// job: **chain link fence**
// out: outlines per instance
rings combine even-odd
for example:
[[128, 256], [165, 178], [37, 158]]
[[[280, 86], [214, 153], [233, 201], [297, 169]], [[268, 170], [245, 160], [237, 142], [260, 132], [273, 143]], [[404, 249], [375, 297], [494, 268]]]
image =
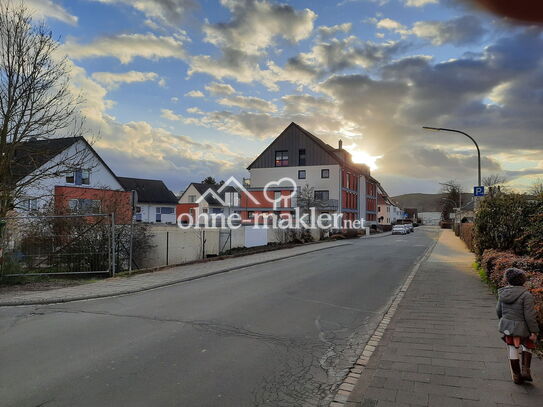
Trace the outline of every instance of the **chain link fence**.
[[0, 219], [0, 277], [56, 275], [93, 274], [107, 274], [114, 275], [118, 265], [125, 265], [130, 262], [126, 258], [130, 251], [123, 242], [123, 236], [130, 232], [115, 226], [114, 214], [91, 214], [79, 215], [42, 216], [23, 216]]

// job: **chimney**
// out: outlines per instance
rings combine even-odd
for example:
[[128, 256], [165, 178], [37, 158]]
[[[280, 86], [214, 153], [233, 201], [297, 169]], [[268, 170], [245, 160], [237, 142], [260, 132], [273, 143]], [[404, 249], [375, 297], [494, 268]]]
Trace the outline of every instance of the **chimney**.
[[339, 139], [338, 146], [339, 150], [342, 150], [342, 146], [343, 144], [341, 139]]

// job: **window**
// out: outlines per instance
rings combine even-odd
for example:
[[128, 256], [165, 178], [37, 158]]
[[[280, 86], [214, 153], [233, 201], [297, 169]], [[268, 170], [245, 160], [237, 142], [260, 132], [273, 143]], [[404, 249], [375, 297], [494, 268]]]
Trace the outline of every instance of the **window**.
[[316, 200], [325, 202], [329, 200], [329, 191], [315, 191], [314, 195]]
[[168, 207], [156, 207], [156, 217], [155, 219], [157, 223], [161, 223], [162, 221], [162, 215], [169, 215], [174, 213], [174, 208]]
[[136, 206], [136, 208], [135, 213], [136, 211], [135, 218], [136, 222], [142, 222], [142, 211], [140, 206]]
[[306, 170], [299, 170], [298, 173], [298, 179], [306, 179]]
[[321, 172], [321, 178], [329, 178], [329, 169], [322, 169]]
[[281, 191], [274, 191], [274, 204], [277, 206], [281, 207], [283, 206], [282, 193]]
[[306, 150], [304, 149], [300, 149], [299, 152], [299, 156], [298, 165], [301, 166], [305, 166], [306, 164]]
[[88, 170], [82, 170], [81, 173], [81, 184], [85, 185], [89, 185], [90, 183], [90, 171]]
[[78, 185], [89, 185], [90, 183], [90, 170], [87, 170], [77, 169], [67, 174], [65, 179], [67, 184], [68, 183]]
[[288, 151], [283, 150], [281, 151], [276, 151], [275, 154], [275, 166], [277, 167], [281, 167], [288, 166]]
[[381, 207], [379, 205], [377, 208], [377, 211], [381, 211]]
[[83, 199], [70, 199], [68, 202], [68, 207], [71, 212], [82, 214], [96, 214], [101, 213], [101, 200]]
[[194, 195], [189, 195], [188, 197], [189, 203], [195, 203], [196, 201], [196, 196]]
[[20, 207], [25, 211], [36, 211], [38, 208], [38, 202], [37, 198], [27, 198], [29, 199], [25, 199], [20, 202]]

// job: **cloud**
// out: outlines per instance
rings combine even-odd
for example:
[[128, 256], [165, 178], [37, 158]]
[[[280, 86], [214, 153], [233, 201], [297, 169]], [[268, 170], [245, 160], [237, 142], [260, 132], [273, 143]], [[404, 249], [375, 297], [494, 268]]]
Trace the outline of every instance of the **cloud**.
[[259, 98], [255, 97], [237, 96], [231, 96], [218, 100], [218, 103], [222, 105], [236, 107], [252, 111], [271, 112], [277, 111], [277, 107], [272, 103], [266, 100]]
[[124, 73], [96, 72], [92, 74], [92, 78], [104, 85], [109, 89], [113, 89], [117, 88], [120, 84], [129, 83], [143, 82], [148, 81], [155, 81], [159, 80], [158, 74], [153, 72], [148, 72], [130, 71]]
[[183, 96], [197, 98], [202, 98], [206, 96], [200, 91], [198, 90], [193, 90], [188, 92]]
[[175, 114], [172, 110], [168, 109], [161, 109], [161, 117], [171, 121], [180, 121], [184, 119], [181, 115], [179, 115]]
[[341, 24], [332, 26], [321, 26], [318, 28], [319, 32], [320, 35], [324, 37], [331, 36], [341, 32], [347, 33], [351, 31], [352, 27], [352, 23], [345, 23]]
[[442, 22], [436, 21], [426, 21], [416, 22], [413, 27], [412, 33], [417, 36], [428, 40], [434, 45], [439, 46], [447, 43], [458, 46], [469, 44], [480, 40], [486, 32], [481, 22], [477, 17], [471, 16], [464, 16], [451, 20]]
[[208, 74], [218, 79], [231, 78], [243, 83], [258, 82], [262, 83], [271, 90], [279, 90], [275, 82], [283, 80], [282, 73], [274, 63], [269, 60], [264, 63], [268, 68], [272, 65], [274, 69], [262, 69], [261, 60], [266, 54], [266, 50], [275, 45], [277, 39], [282, 39], [292, 43], [296, 43], [308, 37], [312, 32], [316, 14], [309, 9], [297, 10], [287, 5], [273, 3], [267, 0], [221, 0], [221, 4], [230, 10], [232, 17], [229, 22], [213, 24], [207, 22], [203, 28], [205, 35], [205, 40], [220, 49], [220, 56], [202, 55], [193, 56], [190, 60], [189, 76], [198, 73]]
[[226, 132], [231, 134], [253, 139], [266, 139], [277, 135], [289, 124], [285, 119], [264, 113], [244, 112], [236, 113], [225, 111], [212, 112], [205, 113], [203, 117], [187, 120], [188, 123], [194, 124]]
[[433, 45], [439, 46], [445, 44], [451, 44], [457, 46], [465, 45], [476, 42], [484, 36], [486, 31], [480, 19], [473, 16], [463, 16], [447, 21], [420, 21], [413, 24], [412, 28], [409, 28], [397, 21], [389, 18], [378, 20], [373, 19], [370, 22], [376, 25], [376, 28], [388, 30], [398, 34], [405, 38], [409, 36], [415, 36], [427, 40]]
[[131, 62], [134, 58], [139, 57], [155, 60], [163, 58], [171, 58], [184, 59], [186, 56], [183, 44], [179, 38], [170, 36], [157, 36], [153, 34], [122, 34], [117, 36], [101, 37], [88, 44], [79, 44], [70, 39], [63, 45], [63, 49], [72, 59], [80, 59], [102, 57], [111, 57], [119, 59], [120, 62], [124, 64]]
[[404, 0], [404, 2], [405, 6], [410, 7], [422, 7], [429, 4], [437, 4], [438, 2], [438, 0]]
[[267, 0], [222, 0], [221, 4], [228, 8], [232, 14], [232, 19], [228, 23], [208, 24], [204, 25], [203, 29], [206, 41], [219, 47], [233, 49], [251, 55], [259, 54], [264, 49], [272, 45], [275, 38], [280, 37], [294, 43], [306, 38], [311, 34], [316, 14], [308, 9], [296, 10], [290, 6], [282, 4], [275, 4]]
[[384, 29], [394, 31], [400, 33], [406, 33], [408, 32], [405, 26], [397, 21], [389, 18], [385, 18], [376, 22], [376, 27], [380, 29]]
[[45, 18], [50, 18], [58, 20], [66, 23], [72, 25], [76, 25], [78, 21], [78, 17], [71, 14], [64, 8], [60, 5], [56, 3], [51, 0], [25, 0], [24, 5], [28, 7], [30, 11], [35, 13], [35, 16]]
[[205, 86], [205, 90], [214, 96], [221, 95], [230, 95], [236, 93], [235, 89], [231, 86], [232, 85], [221, 83], [213, 82]]
[[196, 0], [136, 0], [95, 0], [103, 3], [112, 4], [121, 4], [133, 7], [144, 14], [148, 18], [152, 20], [156, 20], [160, 23], [165, 23], [170, 26], [175, 26], [181, 22], [188, 12], [198, 7]]

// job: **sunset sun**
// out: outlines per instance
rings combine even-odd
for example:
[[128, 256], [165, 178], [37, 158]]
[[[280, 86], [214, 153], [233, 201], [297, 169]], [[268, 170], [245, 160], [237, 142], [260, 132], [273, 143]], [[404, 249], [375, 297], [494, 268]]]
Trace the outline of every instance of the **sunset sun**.
[[369, 166], [371, 170], [375, 170], [378, 168], [377, 164], [377, 160], [382, 159], [382, 155], [377, 156], [373, 156], [364, 151], [358, 150], [351, 150], [350, 152], [352, 155], [353, 162], [358, 163], [365, 164]]

